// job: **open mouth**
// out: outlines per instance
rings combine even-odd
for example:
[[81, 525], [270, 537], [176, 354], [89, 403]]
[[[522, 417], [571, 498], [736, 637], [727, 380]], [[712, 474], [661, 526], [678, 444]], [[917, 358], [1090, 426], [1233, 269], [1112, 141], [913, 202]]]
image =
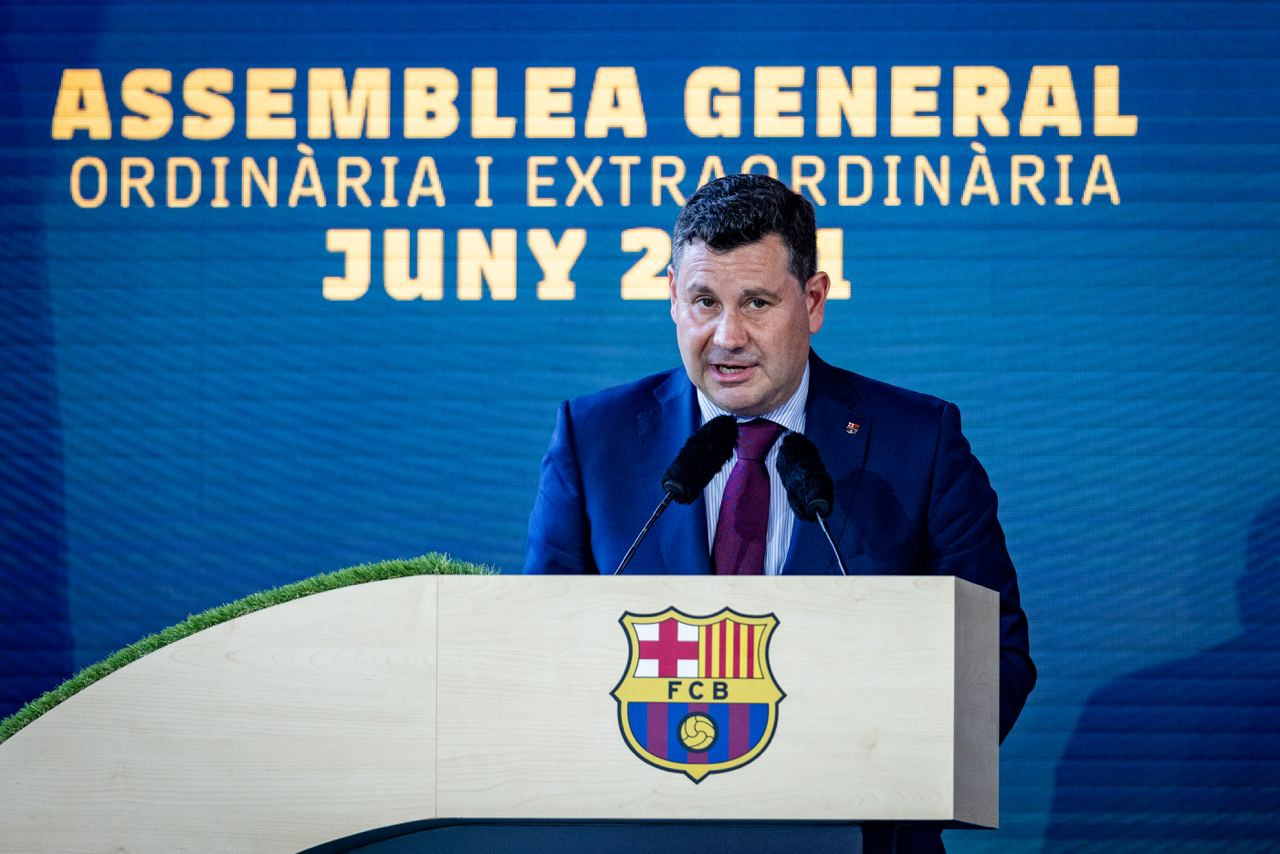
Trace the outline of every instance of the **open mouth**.
[[755, 367], [755, 365], [749, 364], [733, 364], [713, 363], [711, 367], [715, 375], [722, 380], [731, 380], [743, 378], [751, 372]]

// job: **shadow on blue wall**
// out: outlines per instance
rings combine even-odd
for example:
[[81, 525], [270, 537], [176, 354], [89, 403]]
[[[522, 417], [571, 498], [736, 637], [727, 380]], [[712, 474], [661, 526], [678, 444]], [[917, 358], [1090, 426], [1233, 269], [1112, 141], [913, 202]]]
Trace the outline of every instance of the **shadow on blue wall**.
[[[5, 123], [7, 154], [2, 161], [6, 198], [0, 230], [5, 236], [3, 252], [6, 275], [0, 282], [0, 589], [0, 718], [72, 675], [73, 642], [69, 624], [63, 470], [63, 447], [58, 402], [54, 332], [45, 259], [45, 235], [36, 154], [48, 143], [43, 134], [47, 118], [25, 111], [16, 69], [19, 63], [34, 61], [32, 57], [18, 55], [8, 35], [0, 41], [0, 115]], [[0, 5], [0, 33], [11, 34], [25, 31], [17, 7]], [[79, 24], [94, 30], [94, 22], [80, 19]], [[82, 12], [81, 18], [93, 18], [93, 12]]]
[[1246, 570], [1236, 583], [1242, 634], [1197, 654], [1136, 672], [1107, 684], [1090, 697], [1057, 769], [1052, 821], [1046, 835], [1045, 851], [1241, 851], [1280, 850], [1280, 833], [1276, 818], [1280, 811], [1280, 499], [1273, 499], [1254, 519], [1249, 535]]

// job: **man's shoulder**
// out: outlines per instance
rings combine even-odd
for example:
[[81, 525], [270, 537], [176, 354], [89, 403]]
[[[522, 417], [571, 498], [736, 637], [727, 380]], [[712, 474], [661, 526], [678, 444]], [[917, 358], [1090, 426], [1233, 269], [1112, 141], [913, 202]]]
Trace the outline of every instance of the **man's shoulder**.
[[607, 388], [574, 398], [568, 401], [569, 408], [575, 419], [587, 419], [599, 417], [614, 417], [623, 413], [633, 413], [658, 405], [683, 390], [689, 384], [682, 368], [676, 368], [647, 376], [624, 384]]
[[870, 377], [815, 360], [815, 365], [820, 366], [815, 373], [816, 382], [811, 388], [811, 398], [814, 393], [836, 396], [845, 400], [856, 409], [872, 412], [889, 412], [897, 415], [936, 420], [945, 408], [954, 405], [941, 398]]

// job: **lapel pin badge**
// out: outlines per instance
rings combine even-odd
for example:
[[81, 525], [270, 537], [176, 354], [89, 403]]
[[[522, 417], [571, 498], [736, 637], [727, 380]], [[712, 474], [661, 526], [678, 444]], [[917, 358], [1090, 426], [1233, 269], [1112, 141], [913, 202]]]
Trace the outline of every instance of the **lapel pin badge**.
[[851, 421], [847, 423], [846, 428], [846, 434], [853, 435], [857, 434], [860, 428], [860, 424]]

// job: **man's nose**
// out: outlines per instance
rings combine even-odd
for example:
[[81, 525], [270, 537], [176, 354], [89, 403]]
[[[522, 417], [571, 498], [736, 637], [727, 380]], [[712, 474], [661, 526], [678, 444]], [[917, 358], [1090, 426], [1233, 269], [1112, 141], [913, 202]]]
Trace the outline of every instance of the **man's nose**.
[[719, 348], [732, 351], [737, 350], [745, 346], [748, 341], [744, 324], [737, 312], [727, 308], [721, 315], [716, 326], [713, 343]]

